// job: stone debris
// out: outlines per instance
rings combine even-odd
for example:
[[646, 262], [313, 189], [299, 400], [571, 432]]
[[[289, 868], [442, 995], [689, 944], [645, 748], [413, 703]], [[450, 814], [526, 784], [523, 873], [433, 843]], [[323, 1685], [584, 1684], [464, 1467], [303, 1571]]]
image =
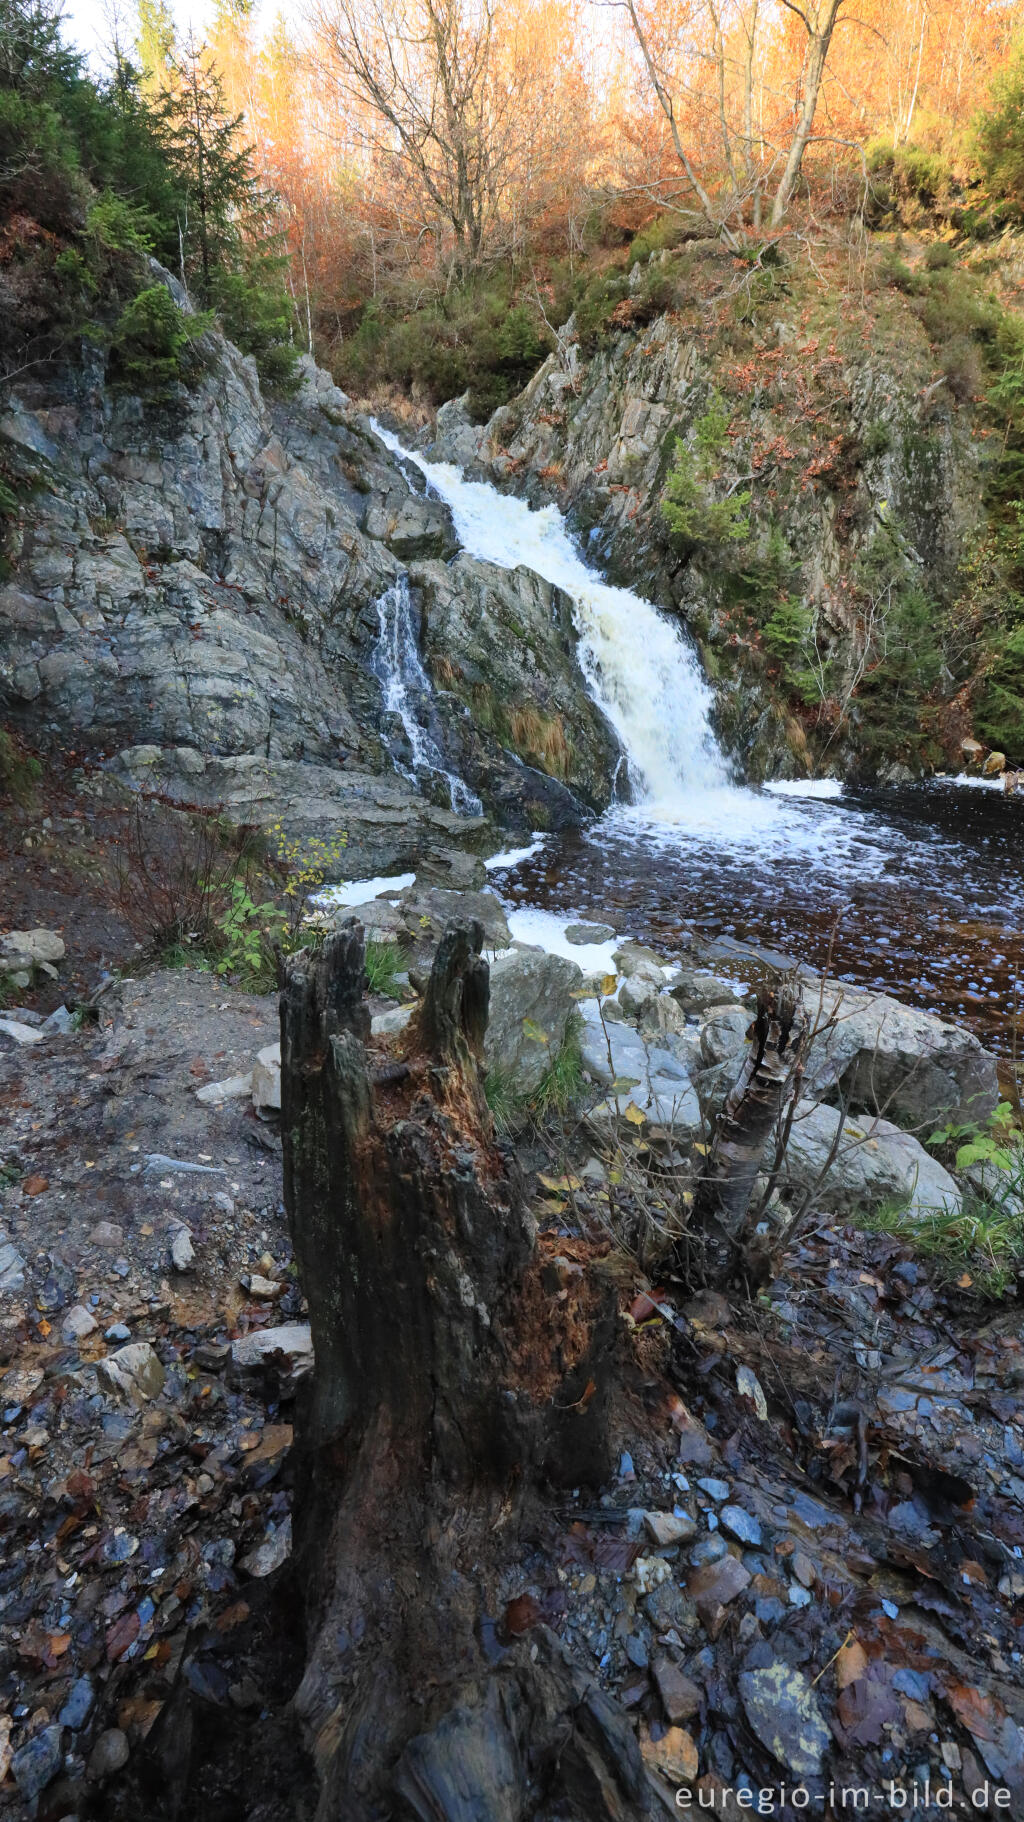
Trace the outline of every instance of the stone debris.
[[831, 1733], [823, 1718], [813, 1690], [802, 1672], [782, 1663], [775, 1663], [766, 1667], [740, 1673], [737, 1682], [738, 1690], [749, 1722], [760, 1739], [780, 1765], [796, 1777], [814, 1777], [820, 1773], [824, 1756], [831, 1742]]
[[0, 1016], [0, 1032], [12, 1039], [17, 1044], [23, 1046], [34, 1046], [45, 1042], [45, 1034], [42, 1030], [7, 1017]]
[[258, 1110], [281, 1110], [281, 1061], [280, 1042], [263, 1047], [259, 1052], [251, 1074], [251, 1096], [254, 1107]]
[[170, 1261], [175, 1271], [182, 1273], [191, 1271], [195, 1264], [195, 1250], [190, 1232], [187, 1227], [180, 1225], [172, 1230], [169, 1247]]
[[147, 1342], [135, 1342], [123, 1346], [97, 1363], [97, 1375], [100, 1381], [112, 1391], [127, 1397], [134, 1403], [151, 1400], [159, 1396], [165, 1382], [165, 1370], [152, 1345]]

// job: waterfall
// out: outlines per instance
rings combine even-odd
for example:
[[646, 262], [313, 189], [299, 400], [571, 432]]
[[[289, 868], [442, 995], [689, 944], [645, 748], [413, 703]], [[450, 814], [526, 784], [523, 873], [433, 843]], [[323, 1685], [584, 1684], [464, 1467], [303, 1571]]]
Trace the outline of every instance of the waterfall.
[[412, 759], [410, 768], [392, 751], [396, 767], [415, 784], [426, 774], [443, 777], [448, 787], [451, 807], [456, 814], [471, 816], [482, 814], [482, 803], [458, 775], [447, 768], [440, 746], [430, 729], [432, 686], [420, 658], [414, 612], [407, 578], [404, 574], [383, 593], [376, 604], [381, 631], [369, 667], [380, 682], [385, 710], [401, 723]]
[[731, 789], [728, 768], [710, 725], [711, 692], [697, 660], [678, 623], [633, 591], [609, 585], [581, 558], [561, 514], [553, 504], [538, 511], [485, 483], [467, 481], [456, 466], [431, 462], [415, 451], [406, 450], [392, 434], [372, 420], [374, 431], [391, 451], [416, 464], [433, 491], [448, 503], [459, 539], [469, 554], [508, 569], [523, 565], [565, 592], [573, 602], [580, 666], [591, 695], [617, 733], [627, 756], [633, 798], [647, 809], [673, 815], [681, 809], [693, 810], [694, 798], [750, 796]]

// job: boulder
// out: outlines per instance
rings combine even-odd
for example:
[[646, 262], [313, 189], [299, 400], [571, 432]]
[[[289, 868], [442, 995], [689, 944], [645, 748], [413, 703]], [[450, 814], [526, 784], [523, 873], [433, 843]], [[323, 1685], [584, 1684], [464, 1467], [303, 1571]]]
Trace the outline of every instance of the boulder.
[[639, 1020], [658, 994], [659, 986], [642, 974], [636, 973], [623, 981], [618, 993], [618, 1001], [623, 1013], [629, 1018]]
[[521, 1088], [534, 1089], [561, 1048], [570, 1020], [576, 1012], [574, 993], [582, 981], [582, 970], [571, 960], [531, 947], [516, 946], [497, 956], [490, 969], [490, 1012], [485, 1041], [486, 1067], [508, 1070]]
[[626, 942], [613, 952], [613, 961], [620, 974], [627, 979], [640, 975], [663, 986], [665, 982], [664, 964], [661, 957], [650, 947], [633, 942]]
[[385, 542], [394, 555], [405, 563], [416, 559], [437, 558], [446, 561], [455, 555], [459, 547], [453, 531], [449, 509], [439, 500], [410, 492], [406, 486], [392, 488], [384, 499], [371, 497], [364, 516], [363, 529], [368, 537]]
[[583, 1067], [594, 1083], [609, 1087], [614, 1080], [628, 1080], [638, 1084], [646, 1080], [648, 1072], [648, 1047], [633, 1029], [618, 1022], [602, 1021], [599, 1014], [584, 1002], [581, 1032], [581, 1052]]
[[253, 1331], [235, 1340], [231, 1345], [228, 1375], [230, 1382], [237, 1384], [254, 1377], [258, 1378], [268, 1367], [274, 1367], [292, 1383], [313, 1370], [314, 1358], [310, 1324], [291, 1323]]
[[894, 1198], [905, 1199], [912, 1218], [940, 1208], [957, 1214], [962, 1203], [959, 1189], [945, 1168], [911, 1135], [881, 1118], [843, 1117], [838, 1109], [804, 1100], [798, 1103], [779, 1184], [784, 1196], [814, 1187], [824, 1166], [839, 1126], [843, 1129], [835, 1159], [816, 1197], [823, 1208], [853, 1215], [869, 1211]]
[[512, 941], [503, 906], [494, 894], [481, 891], [461, 891], [440, 886], [424, 885], [418, 873], [415, 883], [401, 893], [398, 904], [401, 931], [419, 952], [425, 945], [432, 950], [449, 923], [474, 919], [483, 926], [485, 950], [506, 950]]
[[0, 938], [0, 962], [4, 971], [10, 974], [31, 976], [35, 969], [57, 978], [57, 964], [65, 957], [65, 943], [56, 933], [43, 928], [24, 931], [14, 930]]
[[737, 998], [733, 985], [729, 981], [703, 971], [683, 968], [669, 982], [668, 992], [686, 1014], [698, 1015], [715, 1006], [734, 1006]]
[[733, 1058], [737, 1059], [745, 1047], [752, 1017], [744, 1007], [734, 1003], [728, 1007], [713, 1008], [702, 1022], [700, 1029], [700, 1045], [702, 1060], [708, 1068]]
[[46, 1039], [43, 1031], [14, 1019], [0, 1017], [0, 1031], [20, 1046], [32, 1046], [44, 1043]]
[[812, 1027], [834, 1016], [834, 1029], [821, 1029], [812, 1042], [805, 1069], [805, 1085], [811, 1096], [822, 1097], [837, 1087], [851, 1109], [882, 1113], [904, 1127], [924, 1129], [939, 1122], [982, 1123], [998, 1104], [999, 1096], [996, 1061], [970, 1032], [937, 1016], [905, 1005], [886, 995], [852, 987], [812, 982], [802, 988], [803, 1001]]
[[163, 1388], [165, 1377], [164, 1368], [152, 1346], [147, 1341], [127, 1344], [97, 1363], [97, 1376], [106, 1388], [123, 1396], [137, 1406], [156, 1398]]
[[688, 1030], [686, 1014], [680, 1005], [667, 993], [661, 992], [646, 1003], [642, 1010], [639, 1023], [642, 1031], [655, 1039], [684, 1034]]

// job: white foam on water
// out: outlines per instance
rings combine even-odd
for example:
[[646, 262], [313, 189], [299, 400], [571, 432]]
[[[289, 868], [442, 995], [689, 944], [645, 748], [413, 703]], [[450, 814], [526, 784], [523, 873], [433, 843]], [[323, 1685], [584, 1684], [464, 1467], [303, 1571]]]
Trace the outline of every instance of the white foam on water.
[[977, 788], [1004, 792], [1004, 786], [1001, 777], [986, 778], [965, 774], [961, 774], [950, 777], [946, 777], [934, 782], [947, 783], [962, 788]]
[[623, 940], [617, 937], [606, 942], [577, 945], [566, 939], [565, 931], [571, 924], [580, 920], [531, 907], [520, 907], [506, 912], [510, 933], [515, 940], [541, 948], [549, 953], [565, 957], [578, 963], [585, 973], [615, 972], [613, 953]]
[[833, 778], [786, 780], [766, 782], [764, 789], [773, 795], [792, 797], [799, 797], [823, 800], [841, 798], [844, 788], [841, 781]]
[[484, 861], [485, 868], [488, 872], [509, 869], [518, 865], [542, 851], [548, 840], [548, 835], [537, 831], [528, 846], [503, 850], [491, 856]]
[[415, 873], [406, 873], [396, 876], [380, 877], [341, 883], [327, 887], [312, 896], [310, 901], [313, 905], [343, 907], [359, 905], [378, 897], [393, 897], [414, 883]]

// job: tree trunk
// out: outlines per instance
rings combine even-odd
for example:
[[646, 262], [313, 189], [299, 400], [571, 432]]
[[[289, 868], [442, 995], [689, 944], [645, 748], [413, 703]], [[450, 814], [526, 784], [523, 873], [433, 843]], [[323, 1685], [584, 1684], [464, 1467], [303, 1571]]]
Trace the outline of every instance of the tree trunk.
[[769, 1139], [777, 1127], [792, 1089], [803, 1053], [807, 1021], [797, 997], [787, 989], [760, 991], [749, 1051], [717, 1122], [713, 1143], [694, 1203], [693, 1228], [703, 1249], [703, 1276], [709, 1286], [720, 1287], [733, 1275], [746, 1236], [747, 1218], [755, 1183]]
[[801, 170], [803, 156], [811, 135], [832, 37], [843, 0], [827, 0], [827, 9], [820, 29], [815, 31], [800, 8], [784, 1], [802, 19], [809, 36], [804, 81], [804, 99], [781, 179], [774, 198], [770, 225], [777, 228], [785, 216]]
[[607, 1418], [619, 1329], [614, 1283], [588, 1267], [565, 1302], [551, 1294], [551, 1268], [526, 1206], [517, 1163], [497, 1145], [475, 1066], [487, 1017], [488, 975], [479, 925], [451, 930], [442, 939], [422, 1009], [399, 1051], [375, 1053], [368, 1041], [361, 930], [352, 926], [289, 964], [282, 992], [282, 1080], [286, 1202], [312, 1326], [316, 1361], [312, 1387], [296, 1420], [295, 1559], [306, 1598], [307, 1668], [295, 1700], [321, 1781], [318, 1821], [527, 1822], [547, 1800], [590, 1822], [647, 1816], [647, 1785], [633, 1733], [541, 1624], [526, 1639], [501, 1634], [500, 1623], [522, 1557], [522, 1525], [540, 1519], [545, 1483], [600, 1483], [610, 1471]]

